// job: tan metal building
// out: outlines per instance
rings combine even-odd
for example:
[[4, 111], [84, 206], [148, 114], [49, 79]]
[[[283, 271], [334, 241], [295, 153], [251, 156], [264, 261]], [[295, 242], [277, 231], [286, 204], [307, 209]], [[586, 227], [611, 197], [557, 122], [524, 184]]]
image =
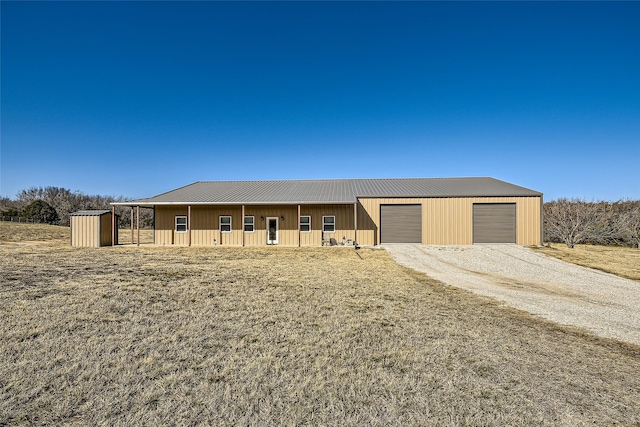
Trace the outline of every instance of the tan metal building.
[[483, 243], [510, 243], [522, 245], [539, 245], [542, 241], [542, 193], [492, 178], [416, 178], [412, 179], [372, 179], [198, 182], [151, 198], [113, 204], [154, 209], [155, 224], [154, 241], [156, 245], [212, 246], [217, 245], [252, 246], [261, 245], [318, 246], [333, 239], [337, 242], [356, 242], [360, 245], [375, 245], [386, 243], [415, 243], [441, 245], [465, 245]]
[[[70, 214], [71, 240], [71, 245], [81, 247], [93, 247], [110, 246], [117, 243], [117, 233], [113, 232], [112, 210], [84, 210], [75, 212]], [[117, 224], [117, 215], [115, 223]], [[115, 235], [115, 241], [113, 240]]]

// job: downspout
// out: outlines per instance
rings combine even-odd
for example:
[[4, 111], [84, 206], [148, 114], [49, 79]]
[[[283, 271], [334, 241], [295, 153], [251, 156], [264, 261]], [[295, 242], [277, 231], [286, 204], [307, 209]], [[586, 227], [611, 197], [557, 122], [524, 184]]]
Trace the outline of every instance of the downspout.
[[187, 228], [188, 246], [191, 246], [191, 205], [188, 205], [188, 213]]
[[[244, 248], [245, 244], [245, 207], [244, 203], [241, 207], [241, 214], [242, 218], [241, 227], [241, 239], [242, 245]], [[255, 216], [254, 218], [254, 223], [255, 221]], [[254, 226], [255, 228], [255, 223]]]

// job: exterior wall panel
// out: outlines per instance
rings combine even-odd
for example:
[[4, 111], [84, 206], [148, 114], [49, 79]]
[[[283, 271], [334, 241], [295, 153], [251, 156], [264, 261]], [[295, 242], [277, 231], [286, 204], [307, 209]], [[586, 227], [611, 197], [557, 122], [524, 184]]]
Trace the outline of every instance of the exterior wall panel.
[[[196, 205], [191, 207], [191, 244], [204, 246], [225, 245], [241, 246], [244, 242], [245, 247], [266, 245], [266, 217], [279, 217], [279, 246], [320, 246], [322, 242], [322, 215], [336, 215], [336, 231], [329, 236], [341, 242], [343, 238], [356, 240], [360, 245], [376, 245], [380, 243], [380, 205], [420, 204], [422, 208], [422, 243], [437, 245], [469, 245], [473, 243], [473, 203], [516, 203], [516, 243], [522, 245], [541, 245], [541, 197], [479, 197], [456, 198], [361, 198], [357, 205], [357, 237], [354, 231], [354, 204], [320, 205], [301, 205], [300, 215], [311, 215], [311, 233], [301, 233], [298, 242], [298, 228], [297, 205], [245, 205], [245, 215], [255, 217], [255, 232], [245, 234], [242, 228], [242, 207], [238, 205], [228, 206], [208, 205], [204, 206]], [[176, 215], [187, 215], [189, 209], [185, 206], [156, 206], [155, 241], [157, 245], [189, 245], [188, 233], [174, 232]], [[232, 219], [232, 233], [219, 233], [219, 215], [230, 215]]]
[[245, 216], [254, 216], [254, 232], [245, 232], [245, 246], [259, 246], [267, 244], [267, 218], [272, 217], [278, 218], [278, 245], [283, 246], [297, 246], [297, 206], [285, 206], [245, 206]]
[[[267, 244], [267, 217], [277, 217], [279, 230], [278, 246], [298, 246], [298, 218], [297, 205], [283, 205], [263, 206], [245, 205], [245, 216], [254, 216], [254, 232], [242, 232], [242, 206], [191, 206], [191, 221], [189, 225], [191, 236], [191, 245], [198, 246], [232, 245], [239, 246], [243, 245], [243, 233], [245, 246], [261, 246]], [[354, 239], [353, 205], [302, 205], [300, 215], [311, 215], [311, 232], [300, 234], [300, 246], [320, 246], [322, 242], [322, 215], [334, 215], [336, 219], [336, 231], [329, 235], [340, 242], [343, 238]], [[157, 245], [189, 245], [188, 233], [175, 233], [175, 216], [180, 215], [188, 216], [188, 206], [157, 206], [155, 212], [155, 241]], [[230, 215], [232, 219], [232, 233], [223, 233], [219, 232], [219, 219], [220, 215]]]
[[80, 247], [99, 247], [99, 237], [97, 224], [98, 224], [99, 217], [83, 216], [74, 216], [72, 219], [72, 245]]
[[[358, 243], [362, 245], [376, 245], [380, 244], [380, 206], [384, 204], [389, 205], [414, 204], [422, 204], [424, 199], [416, 198], [382, 198], [378, 199], [360, 199], [358, 214]], [[424, 220], [425, 214], [423, 205], [423, 210], [422, 214], [423, 220], [423, 236], [424, 234]]]
[[[473, 197], [471, 198], [405, 198], [361, 199], [362, 215], [359, 211], [359, 225], [362, 217], [368, 216], [374, 224], [380, 224], [380, 204], [422, 204], [422, 243], [436, 245], [469, 245], [473, 243], [473, 203], [516, 203], [516, 243], [520, 245], [541, 245], [540, 235], [541, 225], [541, 197]], [[377, 245], [380, 241], [380, 229], [359, 231], [359, 243], [366, 245]]]
[[186, 233], [175, 233], [175, 215], [182, 215], [186, 216], [188, 214], [186, 206], [171, 207], [158, 206], [156, 208], [155, 235], [155, 240], [157, 245], [188, 245]]
[[99, 241], [100, 246], [110, 246], [112, 243], [112, 219], [111, 221], [112, 215], [110, 214], [105, 214], [100, 217], [100, 232], [101, 234], [100, 239], [100, 243]]
[[351, 203], [350, 205], [306, 205], [301, 206], [301, 215], [311, 215], [311, 233], [301, 233], [301, 246], [322, 246], [322, 216], [335, 216], [335, 232], [331, 233], [327, 233], [327, 237], [336, 239], [337, 242], [342, 242], [343, 238], [354, 240], [355, 236], [354, 229], [354, 207]]
[[111, 214], [105, 214], [101, 215], [73, 215], [70, 217], [71, 245], [75, 247], [91, 247], [110, 246], [112, 241], [111, 230], [112, 226], [111, 221]]

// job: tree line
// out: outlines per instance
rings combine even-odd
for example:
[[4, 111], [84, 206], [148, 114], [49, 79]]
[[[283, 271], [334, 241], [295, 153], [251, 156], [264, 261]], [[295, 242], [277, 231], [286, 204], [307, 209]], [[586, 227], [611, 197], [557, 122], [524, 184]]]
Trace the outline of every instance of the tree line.
[[[19, 191], [14, 199], [0, 197], [0, 217], [19, 217], [35, 222], [66, 226], [70, 226], [70, 213], [82, 210], [112, 210], [110, 203], [127, 201], [123, 196], [88, 195], [78, 191], [73, 192], [65, 188], [50, 186], [46, 187], [33, 187]], [[119, 218], [119, 228], [128, 227], [131, 223], [131, 212], [129, 207], [116, 206], [115, 211]], [[153, 228], [153, 212], [149, 209], [140, 209], [140, 224], [142, 228]]]
[[[583, 199], [573, 199], [561, 198], [544, 204], [544, 242], [564, 243], [571, 249], [577, 244], [596, 244], [640, 247], [640, 201], [623, 200], [615, 202], [596, 201], [591, 203]], [[78, 191], [74, 192], [63, 187], [34, 187], [18, 192], [15, 199], [0, 198], [0, 217], [21, 217], [37, 222], [69, 226], [70, 222], [69, 215], [73, 212], [81, 210], [111, 209], [110, 203], [126, 201], [124, 197], [88, 195]], [[116, 212], [119, 216], [119, 224], [120, 228], [130, 226], [131, 216], [130, 207], [116, 206]], [[153, 212], [148, 209], [140, 209], [140, 223], [143, 228], [153, 228]]]
[[548, 242], [564, 243], [571, 249], [577, 244], [592, 244], [640, 247], [640, 201], [623, 200], [615, 202], [607, 202], [603, 201], [589, 202], [583, 199], [572, 199], [562, 198], [544, 204], [544, 240]]

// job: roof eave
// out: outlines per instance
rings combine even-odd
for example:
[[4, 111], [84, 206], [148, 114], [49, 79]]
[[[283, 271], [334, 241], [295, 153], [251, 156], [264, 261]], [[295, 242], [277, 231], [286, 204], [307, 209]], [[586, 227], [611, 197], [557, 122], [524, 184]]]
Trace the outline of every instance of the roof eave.
[[447, 195], [421, 195], [417, 194], [407, 195], [393, 195], [389, 194], [379, 195], [370, 195], [356, 196], [360, 199], [377, 199], [382, 198], [386, 199], [401, 198], [417, 198], [421, 199], [436, 198], [480, 198], [503, 197], [539, 197], [543, 195], [543, 193], [533, 193], [529, 194], [469, 194]]
[[280, 201], [258, 202], [193, 202], [185, 201], [163, 202], [138, 202], [134, 201], [126, 202], [112, 202], [111, 205], [118, 206], [126, 206], [133, 207], [138, 206], [143, 207], [166, 206], [205, 205], [211, 206], [215, 205], [222, 206], [227, 206], [231, 205], [236, 206], [249, 205], [253, 206], [258, 205], [264, 206], [273, 205], [323, 205], [342, 204], [351, 205], [357, 203], [357, 199], [352, 201]]

